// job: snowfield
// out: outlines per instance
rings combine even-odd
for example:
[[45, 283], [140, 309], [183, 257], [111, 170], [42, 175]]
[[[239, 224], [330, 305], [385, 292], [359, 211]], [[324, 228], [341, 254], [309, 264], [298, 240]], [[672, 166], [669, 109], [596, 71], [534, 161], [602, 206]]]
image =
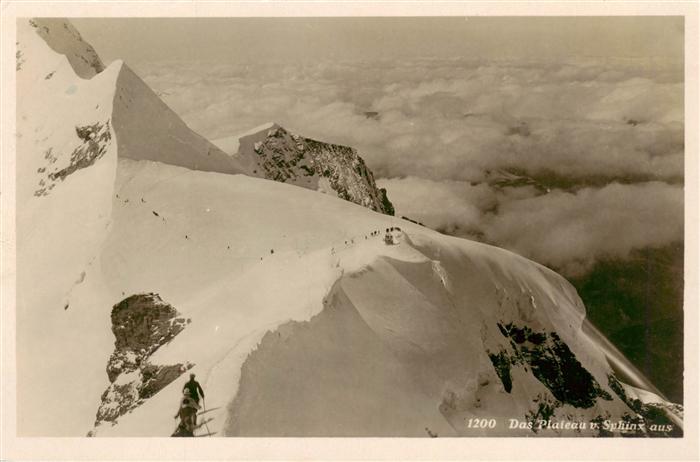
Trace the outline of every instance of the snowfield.
[[[84, 435], [84, 426], [94, 415], [100, 392], [107, 384], [106, 376], [95, 372], [103, 370], [105, 362], [102, 353], [110, 351], [112, 340], [105, 334], [110, 312], [93, 308], [111, 302], [104, 293], [97, 278], [84, 279], [86, 272], [96, 264], [96, 257], [108, 233], [117, 161], [117, 148], [114, 131], [109, 123], [113, 108], [112, 103], [120, 62], [116, 62], [89, 80], [78, 78], [65, 55], [53, 53], [27, 23], [18, 29], [19, 50], [22, 57], [17, 76], [19, 95], [32, 95], [18, 99], [17, 212], [17, 341], [19, 433], [30, 435]], [[96, 123], [108, 128], [109, 139], [96, 142], [99, 148], [90, 150], [90, 138], [77, 136], [77, 127], [88, 127]], [[50, 175], [64, 173], [91, 160], [93, 164], [77, 170], [62, 178]], [[64, 308], [78, 298], [82, 303], [72, 308]]]
[[[27, 436], [170, 436], [176, 427], [175, 414], [188, 373], [195, 373], [205, 392], [206, 422], [196, 434], [219, 436], [457, 436], [534, 435], [532, 429], [508, 430], [502, 424], [510, 419], [582, 421], [635, 418], [630, 398], [667, 405], [644, 378], [585, 322], [585, 308], [570, 283], [543, 266], [499, 248], [448, 236], [317, 191], [245, 175], [247, 167], [193, 132], [120, 61], [87, 80], [80, 79], [65, 56], [55, 53], [29, 24], [23, 24], [18, 38], [23, 58], [18, 91], [32, 97], [18, 99], [18, 290], [17, 294], [18, 434]], [[134, 294], [156, 294], [187, 322], [183, 330], [154, 351], [147, 361], [158, 366], [184, 365], [175, 381], [162, 379], [155, 393], [130, 402], [136, 406], [113, 421], [96, 422], [97, 409], [110, 395], [106, 365], [115, 348], [111, 308]], [[484, 417], [501, 421], [497, 429], [469, 428], [467, 420]], [[546, 428], [537, 435], [587, 436], [598, 433], [590, 429], [574, 434]], [[138, 374], [120, 375], [114, 385], [127, 387]], [[621, 387], [614, 377], [621, 368], [627, 371]]]
[[211, 142], [231, 156], [236, 156], [239, 152], [241, 139], [246, 137], [270, 130], [275, 125], [274, 122], [267, 122], [253, 128], [243, 133], [214, 140]]

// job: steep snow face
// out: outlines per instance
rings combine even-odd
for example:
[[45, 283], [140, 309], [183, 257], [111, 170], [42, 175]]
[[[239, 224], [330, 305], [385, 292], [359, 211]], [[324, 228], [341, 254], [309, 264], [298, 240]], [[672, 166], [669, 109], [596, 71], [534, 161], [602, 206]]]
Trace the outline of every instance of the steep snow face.
[[276, 125], [272, 122], [267, 122], [240, 134], [213, 140], [212, 142], [219, 147], [225, 152], [231, 155], [237, 155], [240, 148], [240, 139], [248, 136], [266, 132]]
[[[327, 299], [324, 311], [307, 323], [290, 323], [266, 336], [244, 364], [238, 395], [231, 405], [226, 434], [240, 436], [461, 436], [568, 435], [560, 430], [509, 429], [504, 423], [512, 419], [530, 423], [542, 419], [588, 422], [608, 412], [613, 420], [633, 412], [607, 386], [609, 371], [604, 355], [580, 332], [584, 309], [570, 286], [551, 271], [500, 250], [412, 231], [387, 248], [376, 238], [367, 243], [361, 239], [359, 247], [372, 247], [376, 256], [358, 271], [345, 273]], [[506, 371], [491, 358], [525, 345], [537, 352], [537, 345], [545, 346], [535, 361], [508, 362]], [[503, 330], [503, 325], [518, 325], [537, 333], [537, 338], [511, 340]], [[497, 428], [469, 428], [468, 419], [497, 419]], [[560, 338], [559, 346], [547, 345], [546, 336]], [[579, 434], [598, 434], [587, 429]]]
[[113, 123], [119, 144], [119, 156], [139, 160], [151, 160], [184, 167], [191, 169], [232, 174], [247, 172], [242, 164], [193, 131], [127, 66], [123, 65], [118, 78], [115, 95]]
[[[246, 172], [241, 165], [214, 145], [190, 129], [129, 67], [118, 61], [112, 67], [118, 75], [116, 84], [103, 93], [113, 98], [113, 112], [111, 122], [119, 140], [119, 157], [159, 161], [192, 169], [234, 174]], [[29, 25], [57, 55], [41, 52], [50, 61], [65, 56], [75, 73], [83, 79], [90, 79], [105, 68], [94, 49], [82, 39], [80, 35], [67, 20], [50, 18], [35, 18], [28, 21]], [[53, 68], [47, 65], [45, 69], [24, 69], [24, 75], [40, 75], [47, 80], [53, 78]], [[19, 40], [17, 70], [28, 66], [25, 47], [26, 40]], [[97, 136], [105, 136], [107, 129], [100, 125], [92, 131], [102, 130]], [[21, 21], [21, 27], [26, 29], [27, 21]], [[74, 91], [69, 87], [66, 92]]]
[[17, 87], [17, 171], [18, 345], [18, 405], [22, 418], [18, 422], [19, 433], [29, 435], [84, 435], [87, 421], [94, 421], [100, 395], [111, 384], [104, 373], [106, 357], [114, 349], [108, 310], [94, 308], [113, 305], [123, 298], [105, 291], [100, 270], [100, 249], [110, 230], [117, 157], [158, 160], [197, 169], [239, 173], [234, 160], [193, 132], [148, 89], [135, 74], [118, 60], [104, 70], [92, 49], [65, 20], [18, 20]]
[[[105, 67], [98, 55], [89, 43], [84, 41], [76, 29], [66, 20], [58, 18], [32, 18], [29, 23], [50, 48], [56, 52], [65, 55], [77, 75], [84, 79], [89, 79], [98, 73], [103, 71]], [[20, 19], [24, 26], [25, 21]]]
[[[94, 308], [110, 301], [104, 298], [100, 280], [91, 271], [108, 232], [117, 162], [116, 136], [112, 121], [114, 91], [121, 64], [116, 62], [89, 80], [80, 79], [67, 57], [80, 64], [81, 51], [87, 50], [86, 61], [93, 62], [90, 49], [58, 21], [40, 22], [43, 34], [51, 39], [62, 37], [67, 40], [52, 40], [66, 55], [56, 53], [39, 35], [35, 26], [25, 20], [18, 22], [17, 119], [17, 338], [19, 433], [26, 435], [76, 435], [77, 422], [94, 417], [95, 400], [88, 398], [107, 386], [100, 371], [105, 366], [100, 353], [109, 351], [109, 338], [103, 337], [102, 326], [108, 326], [108, 313]], [[70, 47], [69, 37], [75, 38], [75, 47]], [[93, 73], [83, 66], [83, 76]]]
[[247, 166], [248, 173], [254, 176], [291, 184], [333, 195], [384, 214], [393, 215], [394, 209], [386, 194], [386, 190], [377, 188], [373, 175], [354, 148], [322, 142], [303, 137], [293, 134], [276, 124], [266, 124], [239, 136], [220, 139], [214, 142]]

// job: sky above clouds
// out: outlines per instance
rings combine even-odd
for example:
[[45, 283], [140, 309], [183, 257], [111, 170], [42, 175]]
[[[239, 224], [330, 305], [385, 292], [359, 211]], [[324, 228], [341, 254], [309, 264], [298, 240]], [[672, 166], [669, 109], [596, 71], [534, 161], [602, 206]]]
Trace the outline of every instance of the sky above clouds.
[[546, 17], [383, 17], [277, 18], [73, 18], [72, 22], [99, 52], [104, 60], [125, 59], [135, 66], [163, 58], [217, 62], [229, 64], [243, 63], [317, 61], [321, 60], [356, 61], [392, 60], [420, 57], [449, 58], [455, 57], [498, 58], [544, 58], [559, 59], [574, 56], [590, 56], [661, 57], [681, 60], [683, 56], [683, 18], [670, 16]]
[[[356, 147], [392, 200], [397, 211], [436, 229], [501, 245], [574, 276], [585, 271], [600, 257], [626, 257], [633, 249], [665, 245], [683, 238], [684, 107], [682, 18], [667, 17], [603, 18], [398, 18], [154, 19], [77, 19], [72, 21], [106, 62], [122, 57], [193, 129], [212, 140], [242, 132], [271, 120], [301, 135]], [[499, 183], [499, 178], [528, 177], [529, 181]]]

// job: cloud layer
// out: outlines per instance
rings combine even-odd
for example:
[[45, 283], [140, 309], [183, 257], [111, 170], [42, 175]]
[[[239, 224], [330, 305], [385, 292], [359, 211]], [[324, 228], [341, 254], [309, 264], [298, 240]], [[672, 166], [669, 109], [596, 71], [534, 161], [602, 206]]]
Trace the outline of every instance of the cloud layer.
[[[567, 64], [490, 62], [455, 60], [420, 60], [398, 63], [373, 63], [223, 66], [203, 68], [189, 64], [189, 68], [179, 63], [151, 67], [144, 76], [148, 83], [164, 93], [164, 99], [195, 129], [211, 139], [231, 135], [272, 119], [308, 135], [356, 146], [383, 176], [413, 175], [434, 178], [472, 180], [484, 169], [515, 165], [528, 170], [554, 169], [569, 175], [600, 174], [611, 175], [632, 174], [664, 177], [682, 175], [683, 129], [683, 96], [682, 69], [671, 63], [608, 59], [603, 62], [587, 61]], [[365, 118], [366, 111], [379, 112], [379, 120]]]
[[665, 245], [683, 239], [683, 187], [660, 182], [649, 182], [627, 185], [613, 183], [600, 188], [583, 188], [573, 192], [554, 190], [547, 194], [539, 194], [532, 186], [498, 189], [483, 183], [473, 186], [463, 182], [446, 181], [440, 182], [412, 177], [400, 179], [382, 179], [378, 184], [390, 191], [396, 207], [400, 214], [419, 220], [429, 227], [449, 234], [480, 239], [504, 247], [573, 276], [584, 274], [600, 258], [627, 258], [632, 250]]
[[[564, 62], [460, 59], [406, 59], [401, 61], [235, 65], [171, 62], [152, 63], [138, 72], [192, 128], [211, 139], [233, 135], [270, 120], [306, 136], [356, 147], [387, 189], [399, 212], [449, 233], [475, 236], [514, 250], [570, 273], [580, 272], [602, 255], [625, 257], [631, 249], [665, 244], [683, 237], [683, 196], [681, 187], [684, 169], [683, 64], [661, 59], [586, 58]], [[529, 185], [502, 188], [489, 181], [494, 172], [511, 171], [537, 179], [549, 179], [549, 193]]]
[[633, 249], [661, 246], [683, 238], [683, 192], [682, 187], [656, 182], [631, 185], [612, 184], [599, 189], [586, 188], [573, 193], [555, 191], [546, 195], [514, 201], [504, 204], [497, 215], [486, 216], [483, 230], [489, 239], [548, 265], [561, 269], [566, 274], [575, 275], [586, 271], [600, 257], [626, 258]]

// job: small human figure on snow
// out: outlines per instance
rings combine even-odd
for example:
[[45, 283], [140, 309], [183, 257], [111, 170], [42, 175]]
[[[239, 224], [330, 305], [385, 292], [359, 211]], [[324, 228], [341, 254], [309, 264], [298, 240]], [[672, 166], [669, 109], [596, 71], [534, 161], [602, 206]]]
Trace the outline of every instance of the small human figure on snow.
[[393, 237], [391, 234], [387, 233], [386, 235], [385, 233], [384, 241], [386, 245], [392, 245], [394, 244]]
[[[199, 407], [200, 396], [204, 399], [204, 393], [202, 388], [200, 384], [195, 379], [195, 374], [191, 372], [190, 376], [190, 380], [183, 385], [183, 392], [188, 391], [190, 396]], [[195, 426], [196, 424], [196, 414], [195, 412], [194, 421]]]
[[195, 379], [195, 374], [191, 372], [190, 376], [190, 380], [183, 385], [183, 391], [188, 390], [192, 399], [199, 405], [200, 396], [204, 399], [204, 393], [202, 388], [200, 384]]
[[196, 401], [192, 397], [189, 389], [185, 388], [183, 392], [183, 396], [180, 401], [178, 411], [174, 418], [180, 418], [180, 423], [173, 436], [187, 436], [191, 437], [194, 436], [194, 430], [196, 427], [196, 419], [197, 413], [200, 407]]

